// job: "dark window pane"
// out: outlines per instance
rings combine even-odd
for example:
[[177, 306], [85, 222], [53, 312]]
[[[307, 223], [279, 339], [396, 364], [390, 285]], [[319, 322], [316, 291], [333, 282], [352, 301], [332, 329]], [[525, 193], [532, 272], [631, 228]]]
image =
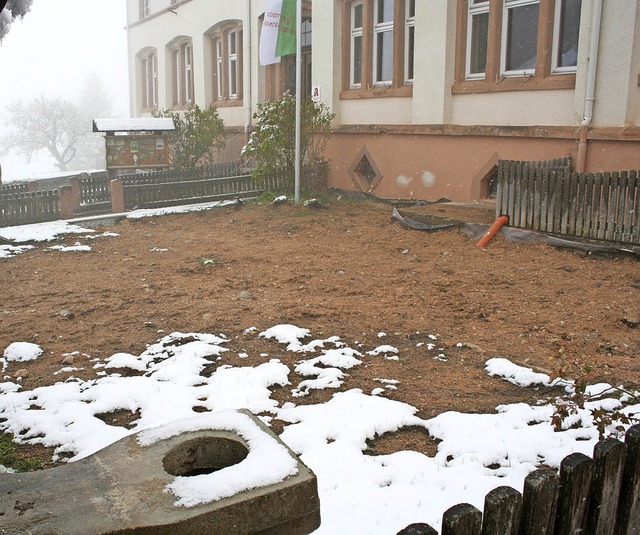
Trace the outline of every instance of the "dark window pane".
[[376, 77], [376, 82], [387, 82], [392, 81], [393, 77], [393, 32], [391, 31], [381, 33], [377, 34], [377, 54]]
[[406, 74], [407, 80], [412, 80], [414, 77], [414, 49], [415, 31], [415, 27], [409, 27], [408, 44], [408, 55], [407, 76]]
[[471, 39], [470, 62], [470, 74], [477, 74], [486, 72], [487, 54], [489, 13], [483, 13], [472, 16]]
[[388, 22], [393, 21], [394, 17], [394, 4], [393, 0], [378, 0], [378, 6], [376, 23]]
[[229, 71], [230, 77], [230, 94], [234, 95], [237, 94], [237, 65], [235, 60], [231, 60], [229, 68], [230, 72]]
[[415, 0], [411, 0], [409, 1], [407, 17], [415, 17]]
[[359, 36], [354, 38], [353, 43], [353, 84], [360, 84], [362, 80], [362, 37]]
[[518, 70], [534, 69], [536, 65], [539, 4], [532, 4], [513, 8], [508, 10], [507, 42], [506, 47], [506, 71]]
[[577, 54], [582, 0], [563, 0], [561, 5], [558, 44], [558, 48], [557, 67], [569, 67], [577, 65]]
[[353, 28], [361, 28], [362, 26], [363, 14], [363, 8], [362, 4], [361, 4], [354, 6], [353, 13]]

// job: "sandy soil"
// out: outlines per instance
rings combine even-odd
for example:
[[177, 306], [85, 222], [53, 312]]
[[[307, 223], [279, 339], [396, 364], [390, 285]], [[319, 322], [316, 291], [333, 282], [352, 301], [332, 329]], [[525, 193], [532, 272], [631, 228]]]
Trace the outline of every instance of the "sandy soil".
[[[225, 333], [231, 340], [221, 364], [252, 365], [274, 357], [292, 365], [297, 358], [275, 342], [257, 337], [259, 331], [284, 322], [310, 329], [314, 337], [340, 336], [347, 345], [361, 343], [364, 351], [387, 343], [399, 349], [399, 361], [366, 356], [362, 365], [352, 369], [343, 389], [360, 388], [368, 392], [381, 385], [374, 378], [398, 379], [398, 389], [384, 394], [417, 407], [422, 418], [450, 410], [473, 412], [493, 411], [496, 405], [520, 401], [532, 402], [556, 392], [543, 388], [519, 388], [497, 378], [488, 377], [482, 366], [492, 356], [502, 356], [537, 369], [555, 371], [565, 366], [565, 375], [574, 376], [584, 361], [593, 364], [592, 379], [640, 387], [640, 330], [636, 323], [640, 293], [640, 265], [636, 259], [596, 257], [543, 245], [506, 243], [499, 234], [486, 248], [479, 248], [464, 234], [448, 230], [432, 233], [410, 230], [391, 220], [392, 207], [375, 201], [346, 199], [333, 200], [325, 210], [296, 206], [245, 206], [135, 220], [122, 220], [112, 227], [96, 229], [121, 235], [90, 240], [73, 236], [63, 237], [61, 244], [80, 242], [92, 246], [90, 253], [47, 251], [45, 245], [0, 263], [0, 351], [13, 341], [38, 342], [46, 355], [22, 366], [24, 389], [64, 380], [64, 374], [54, 376], [68, 353], [80, 352], [65, 362], [87, 369], [73, 373], [84, 378], [95, 377], [87, 356], [104, 358], [121, 351], [138, 354], [164, 334], [176, 331]], [[432, 454], [434, 445], [421, 433], [411, 430], [375, 441], [374, 453], [410, 448]], [[494, 220], [491, 208], [445, 204], [405, 210], [485, 222]], [[328, 399], [334, 391], [316, 391], [295, 403], [315, 403]], [[291, 400], [289, 387], [273, 392], [277, 400]], [[8, 371], [13, 379], [19, 367], [12, 365]], [[257, 327], [257, 332], [245, 333], [248, 327]], [[239, 359], [242, 351], [251, 357]]]

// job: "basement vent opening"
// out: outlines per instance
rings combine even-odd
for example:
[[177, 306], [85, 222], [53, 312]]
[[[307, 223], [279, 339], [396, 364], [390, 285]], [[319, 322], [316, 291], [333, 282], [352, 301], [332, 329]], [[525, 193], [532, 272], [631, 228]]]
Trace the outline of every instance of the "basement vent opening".
[[382, 175], [374, 160], [366, 147], [365, 147], [357, 158], [353, 163], [349, 170], [350, 175], [353, 183], [363, 191], [371, 193], [382, 179]]
[[368, 185], [372, 185], [377, 177], [377, 174], [370, 161], [365, 153], [353, 171], [359, 175], [370, 184]]

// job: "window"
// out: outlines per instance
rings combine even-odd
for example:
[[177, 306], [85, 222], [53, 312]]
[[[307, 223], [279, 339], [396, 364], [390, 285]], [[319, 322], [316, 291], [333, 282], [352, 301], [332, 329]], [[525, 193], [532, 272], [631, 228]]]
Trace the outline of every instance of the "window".
[[414, 60], [415, 38], [415, 0], [406, 0], [405, 21], [406, 28], [405, 33], [405, 83], [412, 83], [414, 75]]
[[566, 88], [574, 88], [582, 0], [458, 0], [456, 67], [456, 80], [452, 92], [471, 92]]
[[362, 79], [362, 55], [363, 41], [363, 6], [362, 2], [354, 2], [351, 7], [351, 39], [350, 50], [351, 54], [350, 65], [350, 87], [360, 87]]
[[186, 107], [194, 103], [194, 84], [193, 61], [193, 51], [191, 41], [184, 40], [173, 45], [170, 50], [173, 85], [172, 83], [173, 103], [174, 107]]
[[150, 13], [150, 9], [149, 2], [151, 0], [139, 0], [139, 18], [142, 19], [148, 17]]
[[554, 21], [553, 59], [552, 68], [552, 72], [571, 72], [575, 71], [577, 64], [577, 52], [580, 22], [581, 0], [560, 0], [556, 1]]
[[393, 68], [394, 58], [393, 54], [394, 36], [394, 4], [393, 0], [375, 0], [374, 41], [374, 84], [391, 84], [393, 80]]
[[242, 97], [242, 57], [243, 33], [240, 25], [236, 22], [228, 23], [218, 26], [214, 30], [208, 33], [212, 44], [212, 63], [211, 68], [212, 82], [212, 100], [219, 104], [223, 101], [231, 101], [239, 104]]
[[141, 88], [142, 92], [141, 104], [143, 110], [150, 110], [157, 109], [158, 105], [158, 72], [157, 55], [155, 50], [139, 56]]
[[342, 98], [352, 98], [390, 96], [410, 96], [412, 92], [412, 83], [414, 71], [415, 23], [415, 0], [345, 0], [343, 14], [344, 23], [343, 46], [345, 50], [343, 68], [343, 89]]

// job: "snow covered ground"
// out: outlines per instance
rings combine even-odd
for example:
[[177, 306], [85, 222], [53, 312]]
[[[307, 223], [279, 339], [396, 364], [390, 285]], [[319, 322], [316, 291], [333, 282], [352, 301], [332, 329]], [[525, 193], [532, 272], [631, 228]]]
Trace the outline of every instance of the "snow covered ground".
[[[305, 326], [275, 325], [263, 331], [249, 326], [244, 334], [273, 340], [274, 350], [270, 355], [248, 355], [222, 333], [173, 333], [163, 337], [140, 354], [118, 353], [103, 360], [87, 355], [75, 359], [74, 365], [94, 368], [99, 378], [86, 381], [73, 377], [74, 367], [61, 368], [57, 384], [25, 391], [12, 373], [40, 356], [44, 348], [17, 340], [2, 351], [0, 389], [0, 430], [20, 435], [22, 441], [46, 444], [74, 462], [130, 434], [138, 432], [141, 444], [162, 438], [156, 428], [167, 425], [170, 433], [212, 425], [236, 429], [247, 438], [256, 456], [212, 474], [176, 479], [167, 490], [175, 495], [177, 507], [186, 507], [222, 497], [226, 488], [240, 489], [265, 484], [292, 473], [292, 465], [273, 442], [261, 442], [245, 421], [229, 409], [247, 408], [269, 423], [276, 418], [288, 423], [280, 437], [317, 474], [321, 505], [322, 525], [316, 533], [333, 535], [342, 533], [391, 534], [414, 522], [426, 522], [440, 530], [442, 513], [455, 503], [468, 502], [482, 509], [485, 493], [498, 486], [509, 485], [521, 491], [525, 476], [541, 464], [558, 467], [561, 460], [573, 451], [591, 455], [598, 436], [591, 415], [590, 408], [616, 409], [622, 405], [607, 385], [592, 385], [589, 392], [601, 394], [570, 419], [562, 432], [555, 432], [550, 422], [555, 407], [544, 403], [534, 406], [518, 404], [499, 406], [493, 414], [444, 413], [427, 420], [417, 417], [415, 407], [385, 398], [385, 391], [404, 388], [390, 373], [372, 393], [348, 387], [348, 370], [374, 359], [394, 359], [399, 350], [387, 344], [369, 348], [334, 337], [313, 340]], [[423, 427], [440, 443], [434, 458], [410, 450], [376, 457], [365, 454], [367, 440], [409, 426]], [[487, 374], [523, 386], [552, 383], [549, 377], [495, 357], [486, 362]], [[336, 389], [330, 401], [320, 404], [279, 403], [271, 397], [270, 386], [290, 387], [294, 398], [304, 398], [311, 389]], [[122, 409], [138, 413], [132, 429], [109, 425], [95, 416]], [[87, 233], [91, 230], [53, 222], [42, 226], [29, 226], [43, 239], [50, 239], [60, 232]], [[220, 363], [211, 375], [202, 372], [228, 352], [236, 352], [248, 365], [237, 368]], [[0, 234], [29, 242], [35, 236], [25, 227], [0, 230]], [[259, 473], [255, 461], [263, 455], [281, 460]], [[293, 351], [297, 358], [294, 370], [280, 361], [276, 355]], [[425, 334], [420, 344], [431, 344], [435, 336]], [[629, 414], [640, 411], [640, 406], [628, 406], [623, 411]], [[573, 387], [570, 382], [561, 382], [569, 393]]]

